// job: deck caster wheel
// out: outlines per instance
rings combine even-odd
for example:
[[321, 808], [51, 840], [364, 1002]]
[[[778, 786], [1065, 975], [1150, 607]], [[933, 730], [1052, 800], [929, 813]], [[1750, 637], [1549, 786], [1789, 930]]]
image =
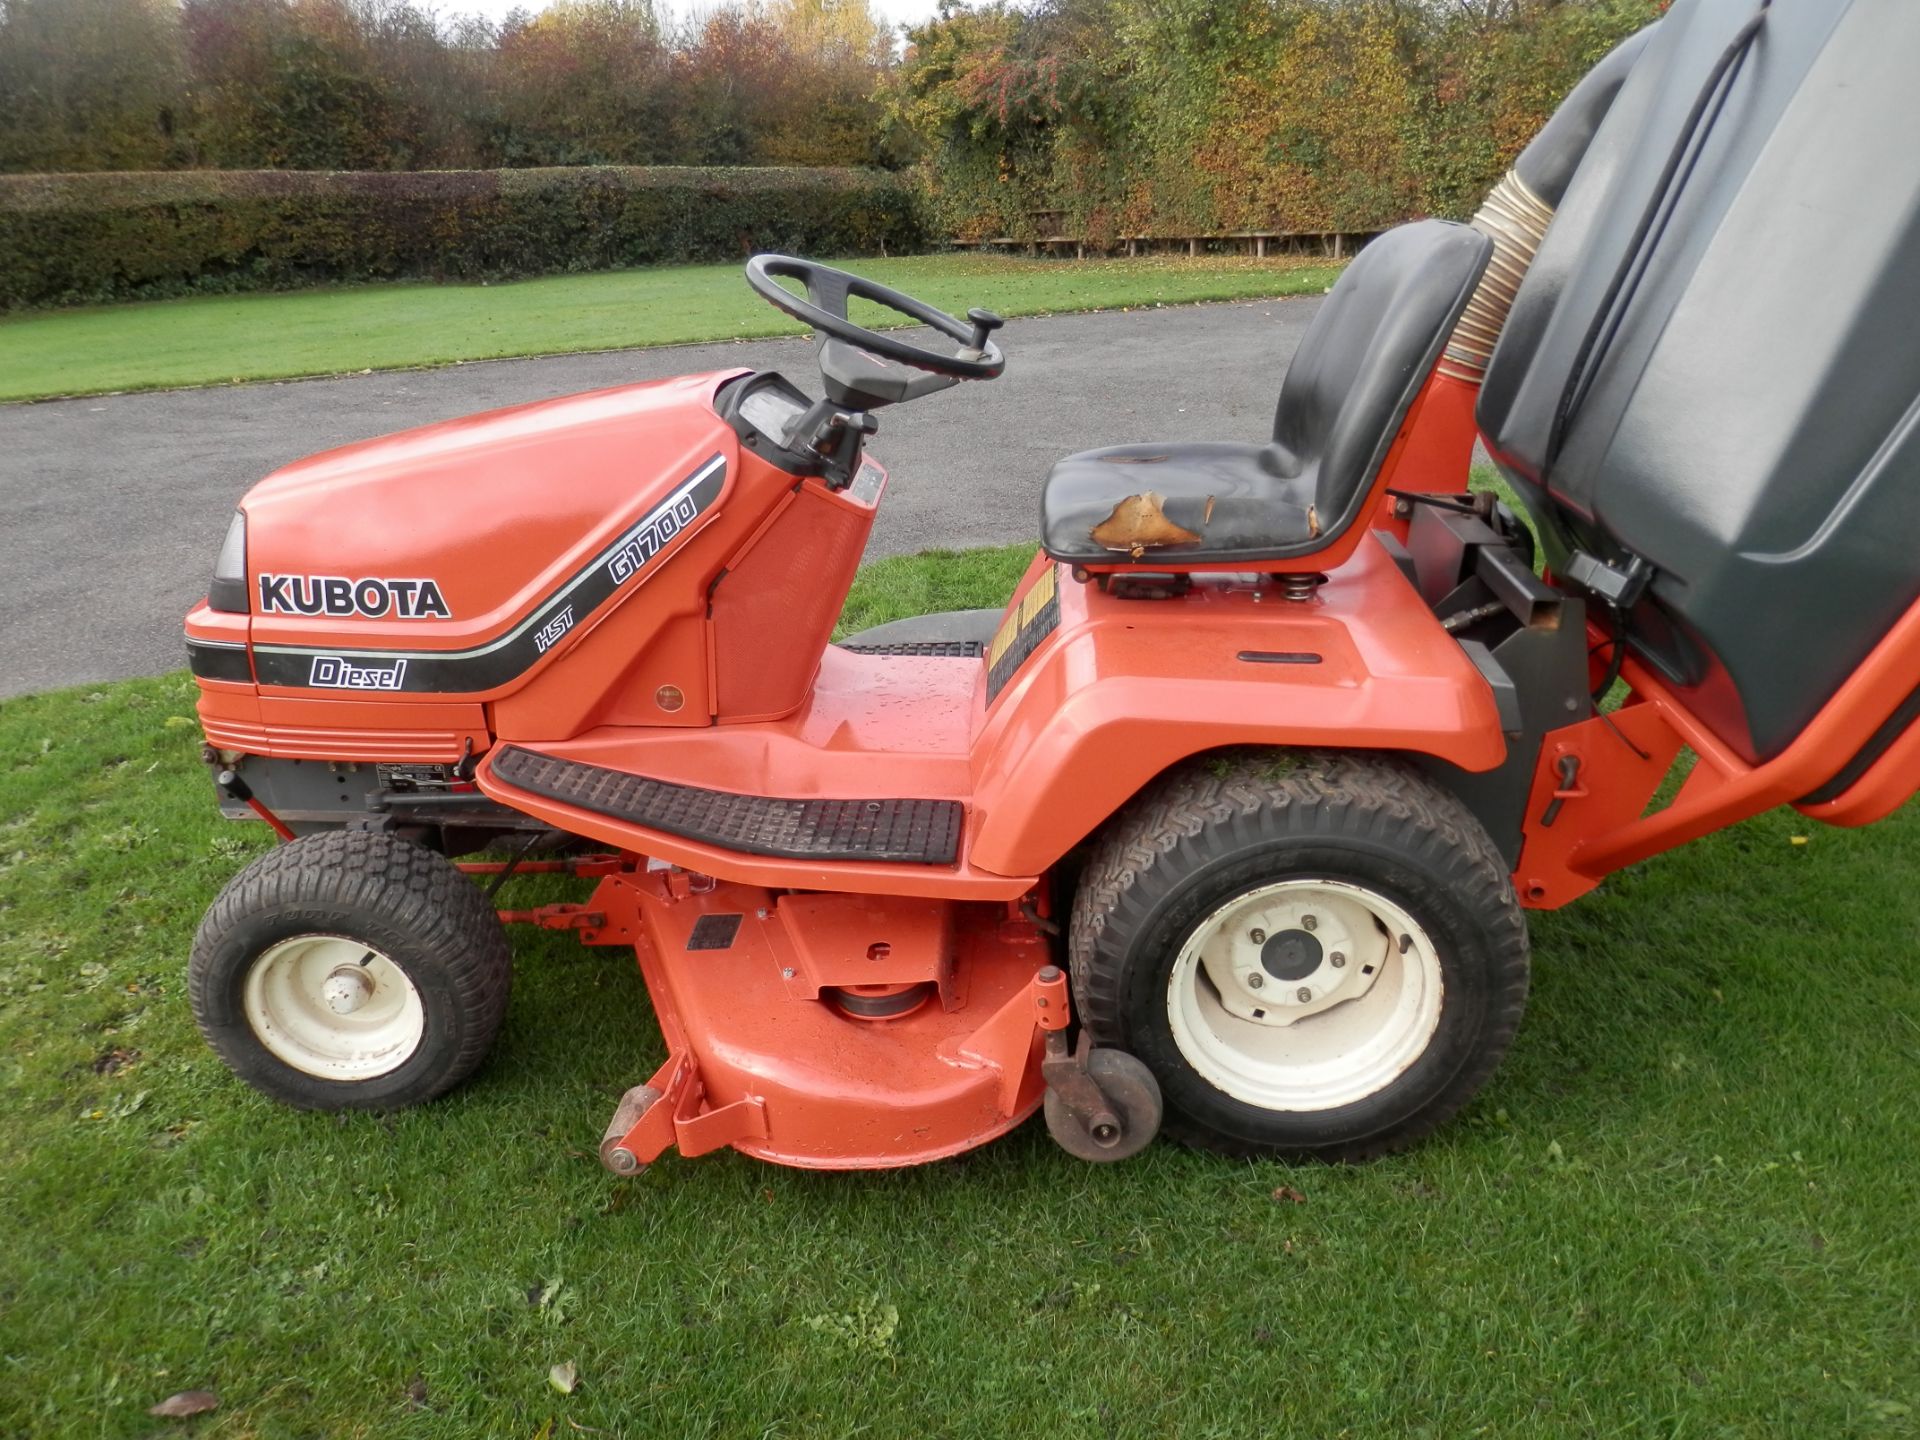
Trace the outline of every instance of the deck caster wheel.
[[510, 950], [499, 919], [480, 891], [441, 855], [391, 836], [367, 831], [342, 831], [300, 838], [264, 854], [227, 884], [198, 930], [188, 967], [189, 998], [202, 1034], [235, 1074], [270, 1097], [306, 1110], [397, 1109], [434, 1099], [467, 1078], [484, 1059], [504, 1017], [511, 977]]
[[662, 1098], [660, 1091], [647, 1084], [630, 1088], [624, 1093], [604, 1132], [599, 1148], [599, 1156], [604, 1167], [614, 1174], [629, 1177], [643, 1173], [648, 1166], [620, 1143], [626, 1135], [648, 1110]]
[[1490, 1076], [1517, 1030], [1528, 988], [1528, 934], [1503, 859], [1483, 828], [1456, 797], [1404, 761], [1343, 751], [1259, 754], [1172, 771], [1114, 819], [1097, 842], [1076, 897], [1069, 938], [1077, 1014], [1096, 1042], [1139, 1056], [1160, 1082], [1169, 1135], [1190, 1144], [1239, 1155], [1279, 1154], [1357, 1161], [1410, 1145], [1446, 1122]]
[[1151, 1071], [1135, 1057], [1119, 1050], [1082, 1047], [1080, 1055], [1069, 1057], [1061, 1050], [1049, 1055], [1043, 1111], [1050, 1135], [1066, 1152], [1086, 1161], [1105, 1163], [1128, 1159], [1149, 1145], [1159, 1131], [1162, 1108], [1160, 1089]]

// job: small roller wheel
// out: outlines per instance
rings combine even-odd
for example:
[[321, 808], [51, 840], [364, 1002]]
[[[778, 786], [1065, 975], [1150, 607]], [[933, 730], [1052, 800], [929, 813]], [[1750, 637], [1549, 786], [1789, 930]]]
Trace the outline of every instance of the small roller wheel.
[[1236, 1155], [1289, 1154], [1355, 1161], [1410, 1145], [1447, 1121], [1490, 1076], [1515, 1035], [1528, 990], [1528, 937], [1504, 861], [1484, 830], [1457, 798], [1402, 760], [1366, 754], [1311, 752], [1255, 755], [1181, 768], [1156, 783], [1110, 823], [1096, 843], [1076, 896], [1069, 938], [1076, 1009], [1095, 1041], [1140, 1056], [1160, 1082], [1171, 1137]]
[[1063, 1096], [1052, 1087], [1046, 1091], [1042, 1108], [1051, 1137], [1064, 1149], [1079, 1159], [1102, 1163], [1129, 1159], [1153, 1141], [1160, 1127], [1162, 1104], [1160, 1088], [1149, 1068], [1132, 1055], [1116, 1050], [1095, 1048], [1087, 1057], [1087, 1073], [1119, 1123], [1114, 1133], [1097, 1133], [1082, 1116], [1076, 1114]]
[[603, 1166], [616, 1175], [632, 1177], [643, 1173], [647, 1167], [635, 1154], [620, 1143], [631, 1129], [662, 1097], [661, 1092], [648, 1085], [631, 1087], [624, 1093], [603, 1133], [598, 1152]]
[[484, 1059], [504, 1017], [511, 980], [510, 951], [499, 919], [482, 893], [442, 856], [402, 840], [370, 832], [339, 831], [302, 838], [264, 854], [226, 886], [200, 925], [188, 966], [189, 998], [203, 1036], [235, 1073], [271, 1098], [306, 1109], [397, 1109], [434, 1099], [467, 1078]]

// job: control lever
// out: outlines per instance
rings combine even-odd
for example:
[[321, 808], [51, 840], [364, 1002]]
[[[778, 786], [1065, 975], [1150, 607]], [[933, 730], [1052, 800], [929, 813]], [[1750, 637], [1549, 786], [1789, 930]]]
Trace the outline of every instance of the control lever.
[[875, 434], [879, 428], [877, 418], [866, 412], [834, 411], [814, 435], [813, 447], [821, 456], [832, 457], [843, 449], [848, 439], [846, 432], [851, 431], [863, 438]]
[[972, 335], [966, 347], [960, 353], [965, 359], [979, 359], [991, 334], [1005, 324], [1004, 318], [993, 312], [979, 308], [971, 308], [967, 313], [967, 318], [973, 325]]
[[865, 439], [878, 431], [878, 418], [864, 411], [849, 412], [836, 409], [824, 419], [812, 437], [811, 446], [825, 461], [825, 479], [829, 489], [842, 490], [851, 485], [854, 473], [858, 469]]

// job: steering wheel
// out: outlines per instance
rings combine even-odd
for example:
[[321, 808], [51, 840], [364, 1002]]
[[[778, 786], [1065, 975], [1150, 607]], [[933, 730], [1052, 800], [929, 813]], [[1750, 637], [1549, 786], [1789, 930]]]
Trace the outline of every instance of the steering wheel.
[[[981, 309], [970, 309], [965, 322], [905, 293], [857, 275], [802, 258], [775, 254], [754, 255], [745, 268], [751, 288], [775, 307], [826, 336], [847, 342], [875, 357], [952, 379], [991, 379], [1003, 373], [1005, 360], [998, 346], [989, 337], [1003, 322], [999, 316]], [[849, 319], [849, 301], [853, 296], [873, 302], [944, 334], [962, 347], [958, 353], [944, 353], [862, 327]], [[807, 291], [805, 300], [777, 283], [780, 277], [799, 281]]]

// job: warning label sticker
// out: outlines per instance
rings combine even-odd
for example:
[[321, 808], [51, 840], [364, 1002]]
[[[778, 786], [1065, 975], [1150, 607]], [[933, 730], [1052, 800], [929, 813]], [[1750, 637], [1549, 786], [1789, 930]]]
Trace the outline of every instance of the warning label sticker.
[[1039, 577], [1005, 618], [987, 648], [984, 657], [988, 673], [987, 698], [990, 703], [1018, 671], [1022, 664], [1058, 626], [1060, 618], [1057, 568], [1049, 568]]

